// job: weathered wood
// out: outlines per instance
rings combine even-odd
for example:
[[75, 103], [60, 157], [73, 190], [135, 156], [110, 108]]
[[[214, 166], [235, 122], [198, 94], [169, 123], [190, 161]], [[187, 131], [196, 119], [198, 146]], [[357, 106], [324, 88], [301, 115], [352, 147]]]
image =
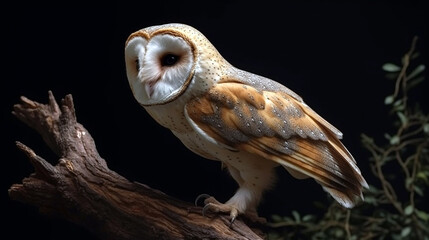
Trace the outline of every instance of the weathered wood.
[[19, 119], [35, 130], [41, 135], [48, 146], [60, 157], [57, 165], [52, 165], [38, 155], [31, 149], [22, 143], [16, 142], [17, 146], [27, 157], [35, 168], [35, 173], [24, 179], [21, 184], [15, 184], [10, 187], [9, 194], [10, 198], [38, 207], [42, 213], [61, 217], [84, 227], [101, 239], [257, 239], [261, 239], [262, 231], [255, 229], [260, 235], [256, 234], [241, 219], [237, 219], [230, 227], [228, 216], [220, 215], [201, 216], [201, 207], [196, 207], [189, 203], [178, 200], [145, 185], [135, 182], [131, 182], [108, 168], [106, 162], [97, 152], [95, 143], [87, 130], [77, 122], [72, 98], [70, 94], [64, 98], [59, 107], [55, 100], [53, 94], [49, 91], [49, 104], [41, 104], [23, 97], [20, 104], [14, 106], [13, 114]]

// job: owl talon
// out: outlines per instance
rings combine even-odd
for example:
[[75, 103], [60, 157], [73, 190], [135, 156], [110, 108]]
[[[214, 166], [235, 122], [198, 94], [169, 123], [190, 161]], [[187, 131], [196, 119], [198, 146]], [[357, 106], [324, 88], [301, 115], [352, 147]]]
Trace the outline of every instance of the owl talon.
[[237, 208], [231, 205], [225, 204], [223, 204], [219, 202], [214, 198], [212, 197], [208, 197], [210, 198], [205, 199], [205, 206], [203, 207], [202, 214], [204, 216], [206, 216], [207, 212], [210, 211], [216, 213], [220, 212], [223, 213], [229, 213], [230, 217], [230, 226], [231, 226], [237, 217], [239, 213]]
[[[213, 206], [210, 204], [211, 203], [207, 204], [203, 207], [202, 214], [204, 216], [206, 216], [206, 212], [209, 211], [211, 210], [209, 209]], [[212, 210], [210, 211], [216, 212], [218, 211], [214, 211]]]
[[231, 229], [233, 222], [234, 224], [234, 222], [236, 218], [236, 216], [232, 217], [231, 217], [230, 223], [229, 226]]
[[204, 199], [204, 203], [206, 199], [211, 198], [211, 196], [207, 194], [201, 194], [199, 195], [198, 195], [194, 202], [195, 206], [198, 206], [198, 203], [200, 199]]

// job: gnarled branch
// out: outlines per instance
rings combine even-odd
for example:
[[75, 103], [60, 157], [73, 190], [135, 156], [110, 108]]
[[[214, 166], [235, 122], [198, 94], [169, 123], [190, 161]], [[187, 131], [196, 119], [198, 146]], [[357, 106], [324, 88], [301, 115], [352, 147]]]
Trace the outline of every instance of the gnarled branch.
[[9, 190], [9, 195], [12, 199], [36, 206], [44, 213], [59, 216], [84, 227], [94, 234], [102, 239], [257, 239], [261, 239], [262, 231], [255, 229], [251, 230], [242, 220], [238, 219], [230, 226], [228, 217], [221, 215], [215, 215], [208, 217], [202, 216], [200, 208], [174, 198], [140, 183], [130, 181], [109, 169], [105, 161], [97, 152], [95, 143], [87, 130], [77, 122], [72, 96], [68, 95], [64, 98], [59, 106], [55, 100], [53, 94], [49, 91], [49, 104], [43, 104], [21, 97], [21, 103], [14, 106], [13, 114], [19, 119], [38, 132], [43, 138], [46, 143], [60, 158], [56, 165], [52, 165], [38, 155], [31, 149], [22, 143], [17, 142], [17, 147], [24, 152], [35, 168], [35, 173], [24, 179], [21, 184], [13, 184]]

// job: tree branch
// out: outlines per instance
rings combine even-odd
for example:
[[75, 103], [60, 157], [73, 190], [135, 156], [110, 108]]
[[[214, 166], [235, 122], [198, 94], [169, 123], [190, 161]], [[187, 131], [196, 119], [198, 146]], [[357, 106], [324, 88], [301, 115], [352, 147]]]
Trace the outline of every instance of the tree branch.
[[108, 168], [106, 162], [97, 152], [95, 143], [87, 130], [77, 122], [72, 96], [68, 94], [61, 102], [61, 107], [57, 103], [51, 91], [49, 94], [49, 103], [44, 105], [21, 96], [21, 103], [14, 106], [13, 114], [19, 119], [38, 132], [43, 138], [46, 143], [60, 158], [56, 165], [52, 165], [38, 155], [31, 149], [22, 143], [16, 142], [17, 147], [24, 152], [35, 169], [35, 173], [24, 179], [21, 184], [14, 184], [9, 188], [9, 198], [39, 207], [42, 213], [61, 217], [84, 227], [101, 239], [262, 239], [262, 231], [257, 228], [252, 230], [239, 218], [230, 226], [228, 217], [223, 215], [202, 216], [201, 208], [171, 197], [157, 190], [136, 182], [131, 182]]

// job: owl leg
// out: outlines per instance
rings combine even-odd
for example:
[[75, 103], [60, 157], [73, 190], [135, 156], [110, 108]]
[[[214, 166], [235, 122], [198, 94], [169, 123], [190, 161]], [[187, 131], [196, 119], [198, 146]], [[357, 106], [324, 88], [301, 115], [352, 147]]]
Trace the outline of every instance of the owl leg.
[[239, 214], [243, 214], [253, 222], [264, 223], [265, 219], [261, 218], [257, 215], [256, 208], [261, 198], [263, 191], [271, 185], [273, 178], [272, 174], [272, 169], [270, 168], [263, 169], [259, 168], [258, 171], [250, 171], [240, 172], [238, 169], [231, 166], [227, 166], [232, 176], [237, 182], [239, 184], [239, 188], [235, 194], [225, 203], [221, 203], [214, 198], [206, 194], [200, 195], [197, 199], [197, 201], [202, 198], [206, 198], [204, 201], [203, 215], [205, 215], [208, 211], [215, 212], [229, 213], [231, 220], [231, 224]]
[[205, 198], [202, 213], [205, 216], [208, 212], [221, 213], [226, 213], [230, 215], [231, 225], [235, 220], [239, 214], [243, 214], [249, 219], [254, 222], [263, 223], [267, 221], [263, 218], [259, 217], [254, 206], [248, 205], [253, 201], [249, 201], [249, 198], [243, 198], [243, 196], [248, 196], [248, 190], [243, 188], [239, 188], [234, 196], [229, 200], [225, 203], [221, 203], [213, 197], [207, 194], [202, 194], [198, 196], [195, 202], [196, 204], [200, 199]]

